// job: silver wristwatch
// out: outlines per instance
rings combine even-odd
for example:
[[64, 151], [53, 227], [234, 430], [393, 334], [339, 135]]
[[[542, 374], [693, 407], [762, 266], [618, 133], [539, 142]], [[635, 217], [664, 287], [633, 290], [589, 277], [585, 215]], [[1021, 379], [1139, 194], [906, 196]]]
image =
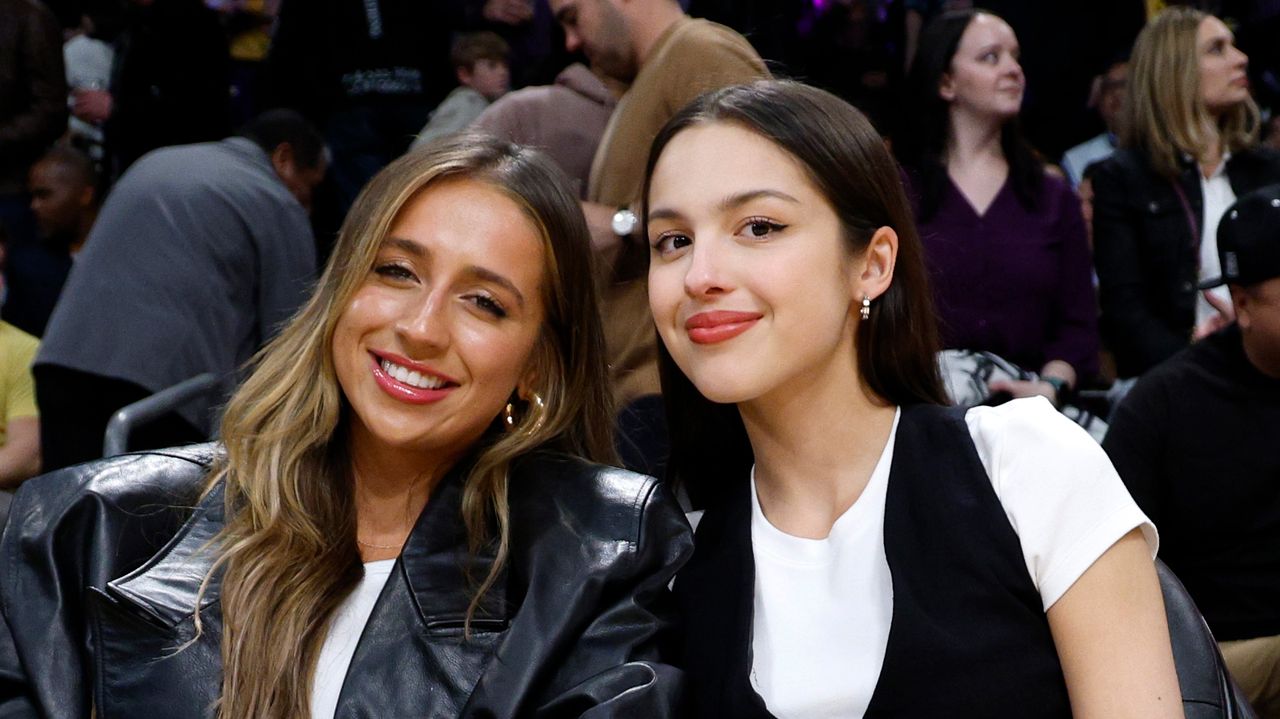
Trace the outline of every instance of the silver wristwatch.
[[617, 236], [625, 238], [630, 236], [636, 231], [639, 221], [635, 213], [626, 207], [621, 207], [613, 214], [611, 222], [611, 229]]

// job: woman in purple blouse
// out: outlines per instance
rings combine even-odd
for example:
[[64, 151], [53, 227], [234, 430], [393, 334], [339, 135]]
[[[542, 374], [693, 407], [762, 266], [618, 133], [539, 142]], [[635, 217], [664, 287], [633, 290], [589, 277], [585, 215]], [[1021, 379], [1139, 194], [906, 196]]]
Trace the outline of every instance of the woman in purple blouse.
[[934, 290], [945, 347], [990, 351], [1039, 374], [1039, 380], [995, 384], [990, 389], [1010, 391], [1014, 396], [1044, 395], [1056, 403], [1098, 369], [1097, 309], [1091, 279], [1091, 260], [1079, 200], [1064, 180], [1048, 173], [1020, 132], [1017, 120], [1025, 87], [1017, 39], [1009, 25], [989, 12], [970, 10], [942, 14], [925, 29], [909, 80], [911, 99], [907, 132], [895, 142], [911, 189]]

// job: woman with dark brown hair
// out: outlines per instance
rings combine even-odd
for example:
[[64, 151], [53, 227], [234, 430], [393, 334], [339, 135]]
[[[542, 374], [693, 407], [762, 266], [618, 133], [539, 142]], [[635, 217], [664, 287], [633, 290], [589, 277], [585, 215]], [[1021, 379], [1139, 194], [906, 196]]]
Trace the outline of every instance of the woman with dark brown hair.
[[1155, 534], [1095, 442], [1042, 398], [1017, 399], [999, 407], [947, 408], [935, 361], [938, 344], [921, 250], [896, 165], [862, 113], [827, 93], [795, 83], [769, 82], [728, 88], [702, 97], [676, 115], [654, 140], [642, 199], [650, 253], [649, 298], [662, 343], [661, 368], [672, 433], [672, 472], [701, 510], [692, 560], [677, 576], [673, 590], [683, 615], [682, 656], [698, 716], [767, 717], [1181, 717], [1181, 700], [1154, 562]]
[[386, 717], [667, 716], [675, 711], [681, 675], [657, 655], [666, 620], [666, 586], [688, 553], [688, 529], [677, 507], [654, 480], [593, 463], [611, 460], [610, 408], [585, 221], [564, 176], [540, 153], [489, 138], [462, 136], [407, 155], [377, 174], [355, 202], [314, 296], [265, 350], [225, 411], [222, 443], [107, 459], [36, 478], [21, 489], [0, 547], [0, 716], [263, 719]]

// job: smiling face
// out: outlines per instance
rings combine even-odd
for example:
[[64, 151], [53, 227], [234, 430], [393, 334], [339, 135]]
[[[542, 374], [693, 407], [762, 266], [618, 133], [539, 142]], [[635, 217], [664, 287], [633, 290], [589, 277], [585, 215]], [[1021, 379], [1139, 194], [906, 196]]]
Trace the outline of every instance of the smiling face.
[[373, 266], [338, 320], [333, 337], [333, 357], [338, 381], [351, 408], [351, 440], [359, 452], [410, 452], [446, 459], [462, 455], [482, 434], [517, 390], [527, 391], [534, 351], [544, 324], [543, 283], [546, 270], [544, 242], [532, 221], [508, 195], [491, 185], [468, 179], [445, 179], [432, 184], [404, 205], [379, 249]]
[[1211, 15], [1203, 19], [1198, 26], [1196, 44], [1198, 56], [1200, 97], [1206, 108], [1212, 114], [1219, 114], [1249, 99], [1249, 86], [1246, 73], [1248, 61], [1247, 56], [1234, 45], [1234, 36], [1221, 20]]
[[948, 72], [944, 74], [939, 86], [939, 95], [952, 105], [953, 110], [961, 110], [980, 116], [990, 116], [1002, 120], [1016, 116], [1020, 110], [1025, 86], [1025, 78], [1018, 60], [1020, 51], [1017, 39], [1011, 27], [998, 17], [978, 12], [964, 29]]
[[780, 391], [794, 391], [803, 383], [829, 383], [857, 377], [854, 334], [861, 289], [857, 264], [846, 245], [838, 217], [797, 160], [765, 138], [736, 124], [720, 122], [692, 126], [676, 135], [661, 153], [650, 184], [648, 236], [651, 246], [649, 281], [650, 304], [661, 338], [677, 364], [703, 395], [714, 402], [743, 403]]

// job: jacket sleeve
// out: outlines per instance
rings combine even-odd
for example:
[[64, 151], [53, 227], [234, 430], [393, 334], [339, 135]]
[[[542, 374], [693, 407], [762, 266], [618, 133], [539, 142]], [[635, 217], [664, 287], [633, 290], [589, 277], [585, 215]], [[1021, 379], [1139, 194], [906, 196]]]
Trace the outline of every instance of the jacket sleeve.
[[[81, 719], [90, 715], [94, 682], [85, 598], [90, 587], [102, 587], [110, 580], [141, 564], [171, 537], [185, 517], [205, 468], [182, 461], [164, 462], [162, 466], [183, 468], [168, 478], [143, 469], [145, 458], [128, 454], [124, 457], [70, 468], [27, 480], [16, 494], [0, 545], [0, 719], [39, 717], [43, 719]], [[186, 478], [188, 485], [177, 484], [173, 478]]]
[[1144, 277], [1144, 262], [1141, 256], [1142, 224], [1124, 181], [1124, 168], [1111, 161], [1103, 161], [1096, 169], [1092, 179], [1094, 191], [1094, 250], [1099, 286], [1103, 334], [1121, 367], [1149, 368], [1188, 345], [1188, 339], [1169, 330], [1148, 307], [1145, 290], [1148, 278]]
[[0, 126], [0, 157], [36, 156], [45, 145], [52, 143], [67, 127], [67, 89], [61, 39], [57, 22], [54, 15], [37, 2], [35, 8], [21, 13], [19, 20], [24, 26], [18, 35], [26, 37], [21, 50], [30, 99], [29, 105]]
[[613, 598], [589, 624], [560, 666], [548, 699], [536, 709], [536, 718], [580, 717], [584, 719], [661, 719], [682, 715], [683, 672], [664, 662], [660, 648], [673, 624], [669, 584], [693, 551], [689, 525], [675, 502], [660, 484], [654, 482], [644, 503], [639, 537], [627, 562], [619, 562], [619, 570], [611, 580]]

